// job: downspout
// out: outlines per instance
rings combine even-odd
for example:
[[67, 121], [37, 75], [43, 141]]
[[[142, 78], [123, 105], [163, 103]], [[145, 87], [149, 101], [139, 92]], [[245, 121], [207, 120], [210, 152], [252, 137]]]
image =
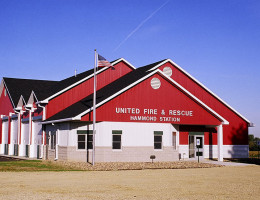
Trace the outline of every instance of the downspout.
[[[44, 156], [44, 145], [46, 145], [46, 137], [45, 126], [46, 125], [42, 124], [42, 139], [41, 154], [41, 160]], [[42, 121], [44, 121], [46, 118], [46, 110], [45, 106], [41, 106], [39, 102], [38, 106], [43, 109]]]

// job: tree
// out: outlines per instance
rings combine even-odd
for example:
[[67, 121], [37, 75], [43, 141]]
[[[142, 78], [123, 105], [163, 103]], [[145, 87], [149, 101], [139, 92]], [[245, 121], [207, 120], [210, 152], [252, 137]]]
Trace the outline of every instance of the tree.
[[259, 147], [257, 144], [257, 141], [260, 141], [260, 138], [256, 137], [253, 136], [255, 135], [249, 134], [248, 136], [249, 146], [249, 150], [252, 151], [258, 151]]

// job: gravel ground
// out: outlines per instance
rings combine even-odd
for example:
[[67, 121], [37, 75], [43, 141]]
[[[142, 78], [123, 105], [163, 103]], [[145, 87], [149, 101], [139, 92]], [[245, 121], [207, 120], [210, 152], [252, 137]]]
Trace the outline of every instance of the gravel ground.
[[99, 171], [86, 171], [44, 172], [0, 172], [0, 199], [15, 199], [60, 200], [58, 199], [67, 200], [75, 199], [84, 200], [147, 200], [196, 199], [232, 199], [236, 200], [243, 199], [259, 199], [260, 193], [260, 166], [250, 165], [252, 166], [239, 166], [187, 169], [181, 169], [175, 170], [171, 169], [145, 170]]
[[127, 170], [132, 170], [153, 169], [178, 169], [199, 168], [205, 168], [218, 167], [222, 167], [222, 165], [218, 165], [209, 163], [200, 163], [193, 161], [187, 161], [167, 162], [153, 162], [155, 163], [147, 162], [114, 162], [100, 163], [96, 163], [93, 167], [90, 163], [76, 162], [54, 161], [51, 163], [55, 164], [60, 165], [79, 170], [100, 171], [106, 171]]

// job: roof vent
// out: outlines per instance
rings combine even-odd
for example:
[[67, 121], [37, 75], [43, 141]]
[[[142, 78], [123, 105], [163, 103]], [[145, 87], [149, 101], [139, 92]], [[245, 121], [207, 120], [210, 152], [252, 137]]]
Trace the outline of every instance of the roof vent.
[[160, 80], [157, 78], [153, 78], [151, 81], [151, 87], [154, 89], [159, 89], [161, 85], [161, 84]]
[[75, 75], [74, 75], [76, 78], [77, 74], [77, 69], [75, 69]]

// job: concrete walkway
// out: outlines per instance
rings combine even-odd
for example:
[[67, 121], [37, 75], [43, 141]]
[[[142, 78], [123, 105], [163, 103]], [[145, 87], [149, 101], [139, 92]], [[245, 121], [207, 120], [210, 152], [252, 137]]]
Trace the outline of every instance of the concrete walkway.
[[255, 165], [253, 164], [243, 163], [233, 162], [227, 161], [229, 162], [224, 162], [209, 160], [202, 160], [199, 162], [206, 163], [219, 165], [230, 166], [244, 166]]

